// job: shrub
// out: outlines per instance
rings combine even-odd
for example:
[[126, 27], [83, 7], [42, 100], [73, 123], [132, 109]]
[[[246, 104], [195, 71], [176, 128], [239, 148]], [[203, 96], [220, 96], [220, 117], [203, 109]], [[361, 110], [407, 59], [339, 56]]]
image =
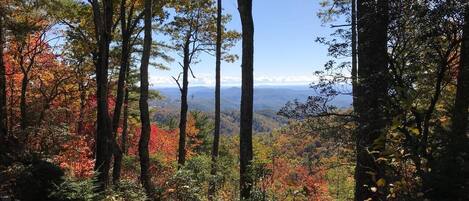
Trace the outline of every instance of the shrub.
[[114, 186], [114, 188], [109, 190], [106, 194], [104, 201], [146, 201], [147, 197], [145, 192], [142, 186], [138, 183], [133, 181], [127, 180], [121, 180], [118, 184]]
[[194, 157], [187, 161], [186, 165], [182, 168], [177, 171], [169, 180], [166, 185], [167, 191], [167, 199], [172, 200], [191, 200], [195, 201], [199, 200], [203, 200], [207, 193], [207, 185], [209, 177], [210, 163], [210, 157], [202, 155]]
[[142, 186], [138, 183], [128, 180], [122, 180], [116, 185], [104, 192], [100, 194], [95, 191], [97, 187], [95, 184], [95, 179], [76, 180], [72, 178], [68, 177], [60, 185], [56, 185], [55, 190], [51, 193], [49, 198], [53, 200], [62, 201], [94, 201], [98, 200], [109, 201], [143, 201], [147, 200], [145, 192]]
[[62, 183], [63, 179], [64, 172], [56, 165], [52, 163], [42, 160], [35, 160], [27, 167], [21, 172], [16, 180], [14, 188], [14, 192], [17, 199], [24, 201], [42, 201], [55, 200], [48, 197], [53, 190], [56, 184]]
[[99, 199], [99, 194], [95, 193], [96, 188], [95, 184], [94, 179], [77, 180], [67, 177], [60, 185], [56, 185], [56, 187], [52, 193], [50, 194], [50, 198], [55, 200], [66, 201], [93, 201]]

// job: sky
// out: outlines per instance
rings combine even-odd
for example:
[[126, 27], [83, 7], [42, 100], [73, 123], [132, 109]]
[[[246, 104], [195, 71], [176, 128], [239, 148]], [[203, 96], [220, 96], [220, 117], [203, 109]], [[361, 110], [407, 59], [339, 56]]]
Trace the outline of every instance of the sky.
[[[326, 46], [315, 42], [316, 37], [327, 36], [331, 30], [322, 24], [316, 13], [320, 10], [319, 0], [253, 0], [254, 34], [254, 86], [269, 85], [308, 85], [314, 80], [313, 71], [320, 70], [328, 59]], [[190, 86], [215, 86], [215, 56], [202, 54], [199, 57], [200, 62], [192, 66], [196, 78], [189, 81]], [[177, 87], [171, 76], [177, 77], [181, 69], [177, 63], [183, 59], [175, 55], [175, 61], [168, 64], [170, 70], [150, 69], [150, 82], [153, 87]], [[234, 63], [222, 63], [222, 86], [240, 86], [241, 77], [241, 40], [230, 52], [238, 55], [240, 59]], [[232, 14], [232, 21], [227, 25], [227, 29], [233, 29], [241, 32], [241, 25], [237, 5], [237, 0], [223, 0], [224, 14]]]

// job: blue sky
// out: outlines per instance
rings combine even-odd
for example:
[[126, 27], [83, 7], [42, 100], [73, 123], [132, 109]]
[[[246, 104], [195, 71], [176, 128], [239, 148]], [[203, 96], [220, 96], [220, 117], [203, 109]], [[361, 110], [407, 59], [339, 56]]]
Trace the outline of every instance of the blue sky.
[[[319, 36], [327, 36], [331, 30], [322, 25], [316, 14], [320, 9], [319, 0], [253, 0], [253, 12], [255, 31], [254, 69], [255, 85], [306, 85], [313, 81], [313, 72], [322, 68], [323, 64], [328, 60], [326, 47], [313, 41]], [[190, 86], [214, 86], [215, 57], [203, 54], [199, 56], [200, 62], [192, 66], [196, 78], [190, 80]], [[153, 87], [160, 87], [177, 86], [171, 77], [179, 74], [180, 68], [177, 62], [182, 59], [175, 56], [176, 61], [168, 64], [172, 70], [165, 71], [150, 69], [150, 81]], [[234, 63], [222, 63], [222, 86], [239, 86], [241, 74], [240, 60]], [[232, 19], [227, 28], [242, 31], [237, 6], [237, 0], [223, 0], [224, 13], [232, 14]], [[230, 52], [241, 56], [241, 41]]]

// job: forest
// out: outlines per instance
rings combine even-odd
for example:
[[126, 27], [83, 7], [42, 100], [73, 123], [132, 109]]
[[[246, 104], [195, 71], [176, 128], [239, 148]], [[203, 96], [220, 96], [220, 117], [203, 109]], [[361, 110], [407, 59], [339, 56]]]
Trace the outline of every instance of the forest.
[[[257, 12], [269, 10], [256, 5], [280, 2], [261, 0], [0, 0], [0, 201], [145, 201], [149, 200], [190, 201], [240, 200], [265, 201], [468, 201], [469, 195], [469, 2], [465, 0], [310, 0], [320, 9], [306, 8], [319, 23], [324, 35], [309, 33], [312, 41], [300, 41], [309, 46], [322, 46], [327, 52], [327, 61], [313, 70], [307, 89], [257, 88], [259, 61], [266, 58], [256, 56], [258, 51], [287, 52], [278, 41], [271, 40], [272, 48], [262, 48], [254, 41], [267, 36], [259, 31], [266, 19], [257, 18]], [[226, 88], [222, 71], [228, 65], [239, 65], [239, 88]], [[197, 88], [192, 81], [198, 77], [201, 63], [208, 64], [213, 80], [207, 89]], [[177, 74], [168, 77], [174, 88], [158, 88], [152, 76], [169, 70]], [[268, 32], [281, 32], [282, 27], [271, 19]], [[280, 1], [286, 7], [306, 1]], [[268, 60], [286, 60], [272, 55]], [[239, 26], [231, 26], [234, 20], [240, 20]], [[301, 71], [291, 66], [287, 71]], [[303, 30], [287, 30], [294, 34]], [[292, 42], [299, 36], [291, 34]]]

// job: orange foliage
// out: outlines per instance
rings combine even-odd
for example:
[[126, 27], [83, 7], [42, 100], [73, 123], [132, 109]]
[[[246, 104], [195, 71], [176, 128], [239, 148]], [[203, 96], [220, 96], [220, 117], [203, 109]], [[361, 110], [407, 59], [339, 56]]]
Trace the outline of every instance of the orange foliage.
[[[162, 156], [163, 162], [168, 163], [173, 162], [177, 160], [177, 152], [179, 144], [179, 139], [178, 130], [166, 130], [159, 128], [156, 124], [152, 124], [151, 129], [149, 145], [149, 152], [151, 156], [157, 154]], [[195, 125], [195, 120], [192, 116], [188, 116], [187, 129], [186, 128], [187, 138], [186, 142], [192, 142], [190, 143], [186, 143], [187, 154], [188, 158], [194, 154], [193, 148], [201, 144], [200, 140], [196, 138], [199, 131]], [[139, 142], [141, 128], [137, 128], [134, 136], [130, 141], [129, 154], [134, 155], [138, 155], [138, 140]]]
[[[46, 29], [36, 32], [27, 34], [18, 41], [14, 37], [8, 38], [4, 59], [6, 70], [6, 82], [8, 122], [8, 127], [12, 134], [19, 138], [26, 148], [38, 152], [45, 152], [54, 155], [53, 160], [76, 177], [88, 177], [92, 175], [93, 165], [93, 140], [95, 132], [93, 118], [95, 111], [90, 96], [89, 87], [79, 89], [76, 83], [80, 80], [88, 84], [93, 82], [90, 77], [86, 77], [86, 73], [82, 72], [78, 75], [75, 71], [75, 66], [68, 65], [60, 56], [55, 54], [53, 48], [49, 43]], [[28, 124], [31, 128], [28, 132], [27, 139], [22, 139], [26, 135], [18, 134], [20, 118], [20, 96], [22, 92], [22, 82], [25, 77], [28, 82], [25, 92], [26, 98], [26, 109]], [[83, 123], [84, 131], [77, 136], [77, 128], [80, 116], [80, 90], [85, 91], [83, 114]]]
[[275, 153], [270, 163], [266, 164], [266, 168], [271, 171], [270, 173], [261, 184], [264, 189], [269, 189], [272, 191], [282, 199], [283, 195], [285, 200], [289, 196], [296, 197], [295, 193], [301, 192], [302, 195], [306, 196], [308, 200], [319, 200], [323, 201], [328, 200], [332, 200], [329, 196], [328, 185], [324, 178], [324, 170], [314, 168], [302, 161], [297, 160], [305, 157], [303, 155], [308, 153], [307, 149], [309, 145], [316, 143], [316, 138], [309, 135], [300, 137], [294, 134], [281, 134], [276, 136], [273, 145], [273, 152]]
[[317, 172], [313, 172], [303, 165], [294, 165], [287, 159], [279, 157], [274, 159], [272, 163], [267, 165], [267, 169], [271, 170], [271, 174], [261, 182], [261, 187], [264, 189], [269, 189], [275, 193], [281, 200], [283, 195], [285, 199], [292, 196], [295, 197], [295, 192], [303, 194], [310, 200], [328, 200], [328, 186], [323, 177], [322, 171]]
[[[178, 136], [176, 130], [170, 131], [159, 128], [156, 124], [152, 124], [151, 129], [149, 145], [149, 151], [150, 155], [157, 154], [162, 154], [164, 162], [176, 161], [176, 156], [178, 144]], [[140, 136], [141, 128], [137, 128], [135, 134], [130, 142], [129, 153], [131, 155], [138, 155], [138, 144]]]
[[197, 138], [198, 132], [199, 134], [199, 129], [196, 128], [196, 121], [194, 117], [190, 115], [189, 114], [186, 129], [187, 138], [186, 143], [186, 150], [187, 158], [189, 158], [195, 154], [193, 150], [198, 146], [204, 142], [200, 141], [202, 140]]
[[[152, 172], [154, 182], [159, 185], [163, 185], [174, 173], [176, 170], [175, 165], [177, 160], [177, 156], [179, 143], [179, 133], [177, 129], [171, 130], [167, 130], [160, 128], [155, 124], [151, 124], [149, 147], [150, 158], [156, 158], [158, 161], [151, 164], [149, 171]], [[187, 124], [187, 134], [186, 145], [187, 157], [189, 158], [194, 155], [194, 148], [200, 145], [200, 140], [196, 138], [199, 131], [195, 125], [195, 119], [191, 116], [189, 116]], [[137, 127], [134, 135], [130, 136], [128, 154], [131, 156], [138, 156], [138, 144], [140, 136], [141, 128]], [[129, 172], [124, 172], [125, 176], [129, 177]]]
[[55, 162], [59, 164], [61, 168], [67, 170], [74, 176], [80, 178], [88, 178], [93, 175], [93, 171], [94, 163], [93, 154], [91, 149], [88, 145], [86, 139], [83, 137], [76, 137], [76, 138], [67, 142], [62, 146], [62, 150], [59, 155], [54, 158]]

